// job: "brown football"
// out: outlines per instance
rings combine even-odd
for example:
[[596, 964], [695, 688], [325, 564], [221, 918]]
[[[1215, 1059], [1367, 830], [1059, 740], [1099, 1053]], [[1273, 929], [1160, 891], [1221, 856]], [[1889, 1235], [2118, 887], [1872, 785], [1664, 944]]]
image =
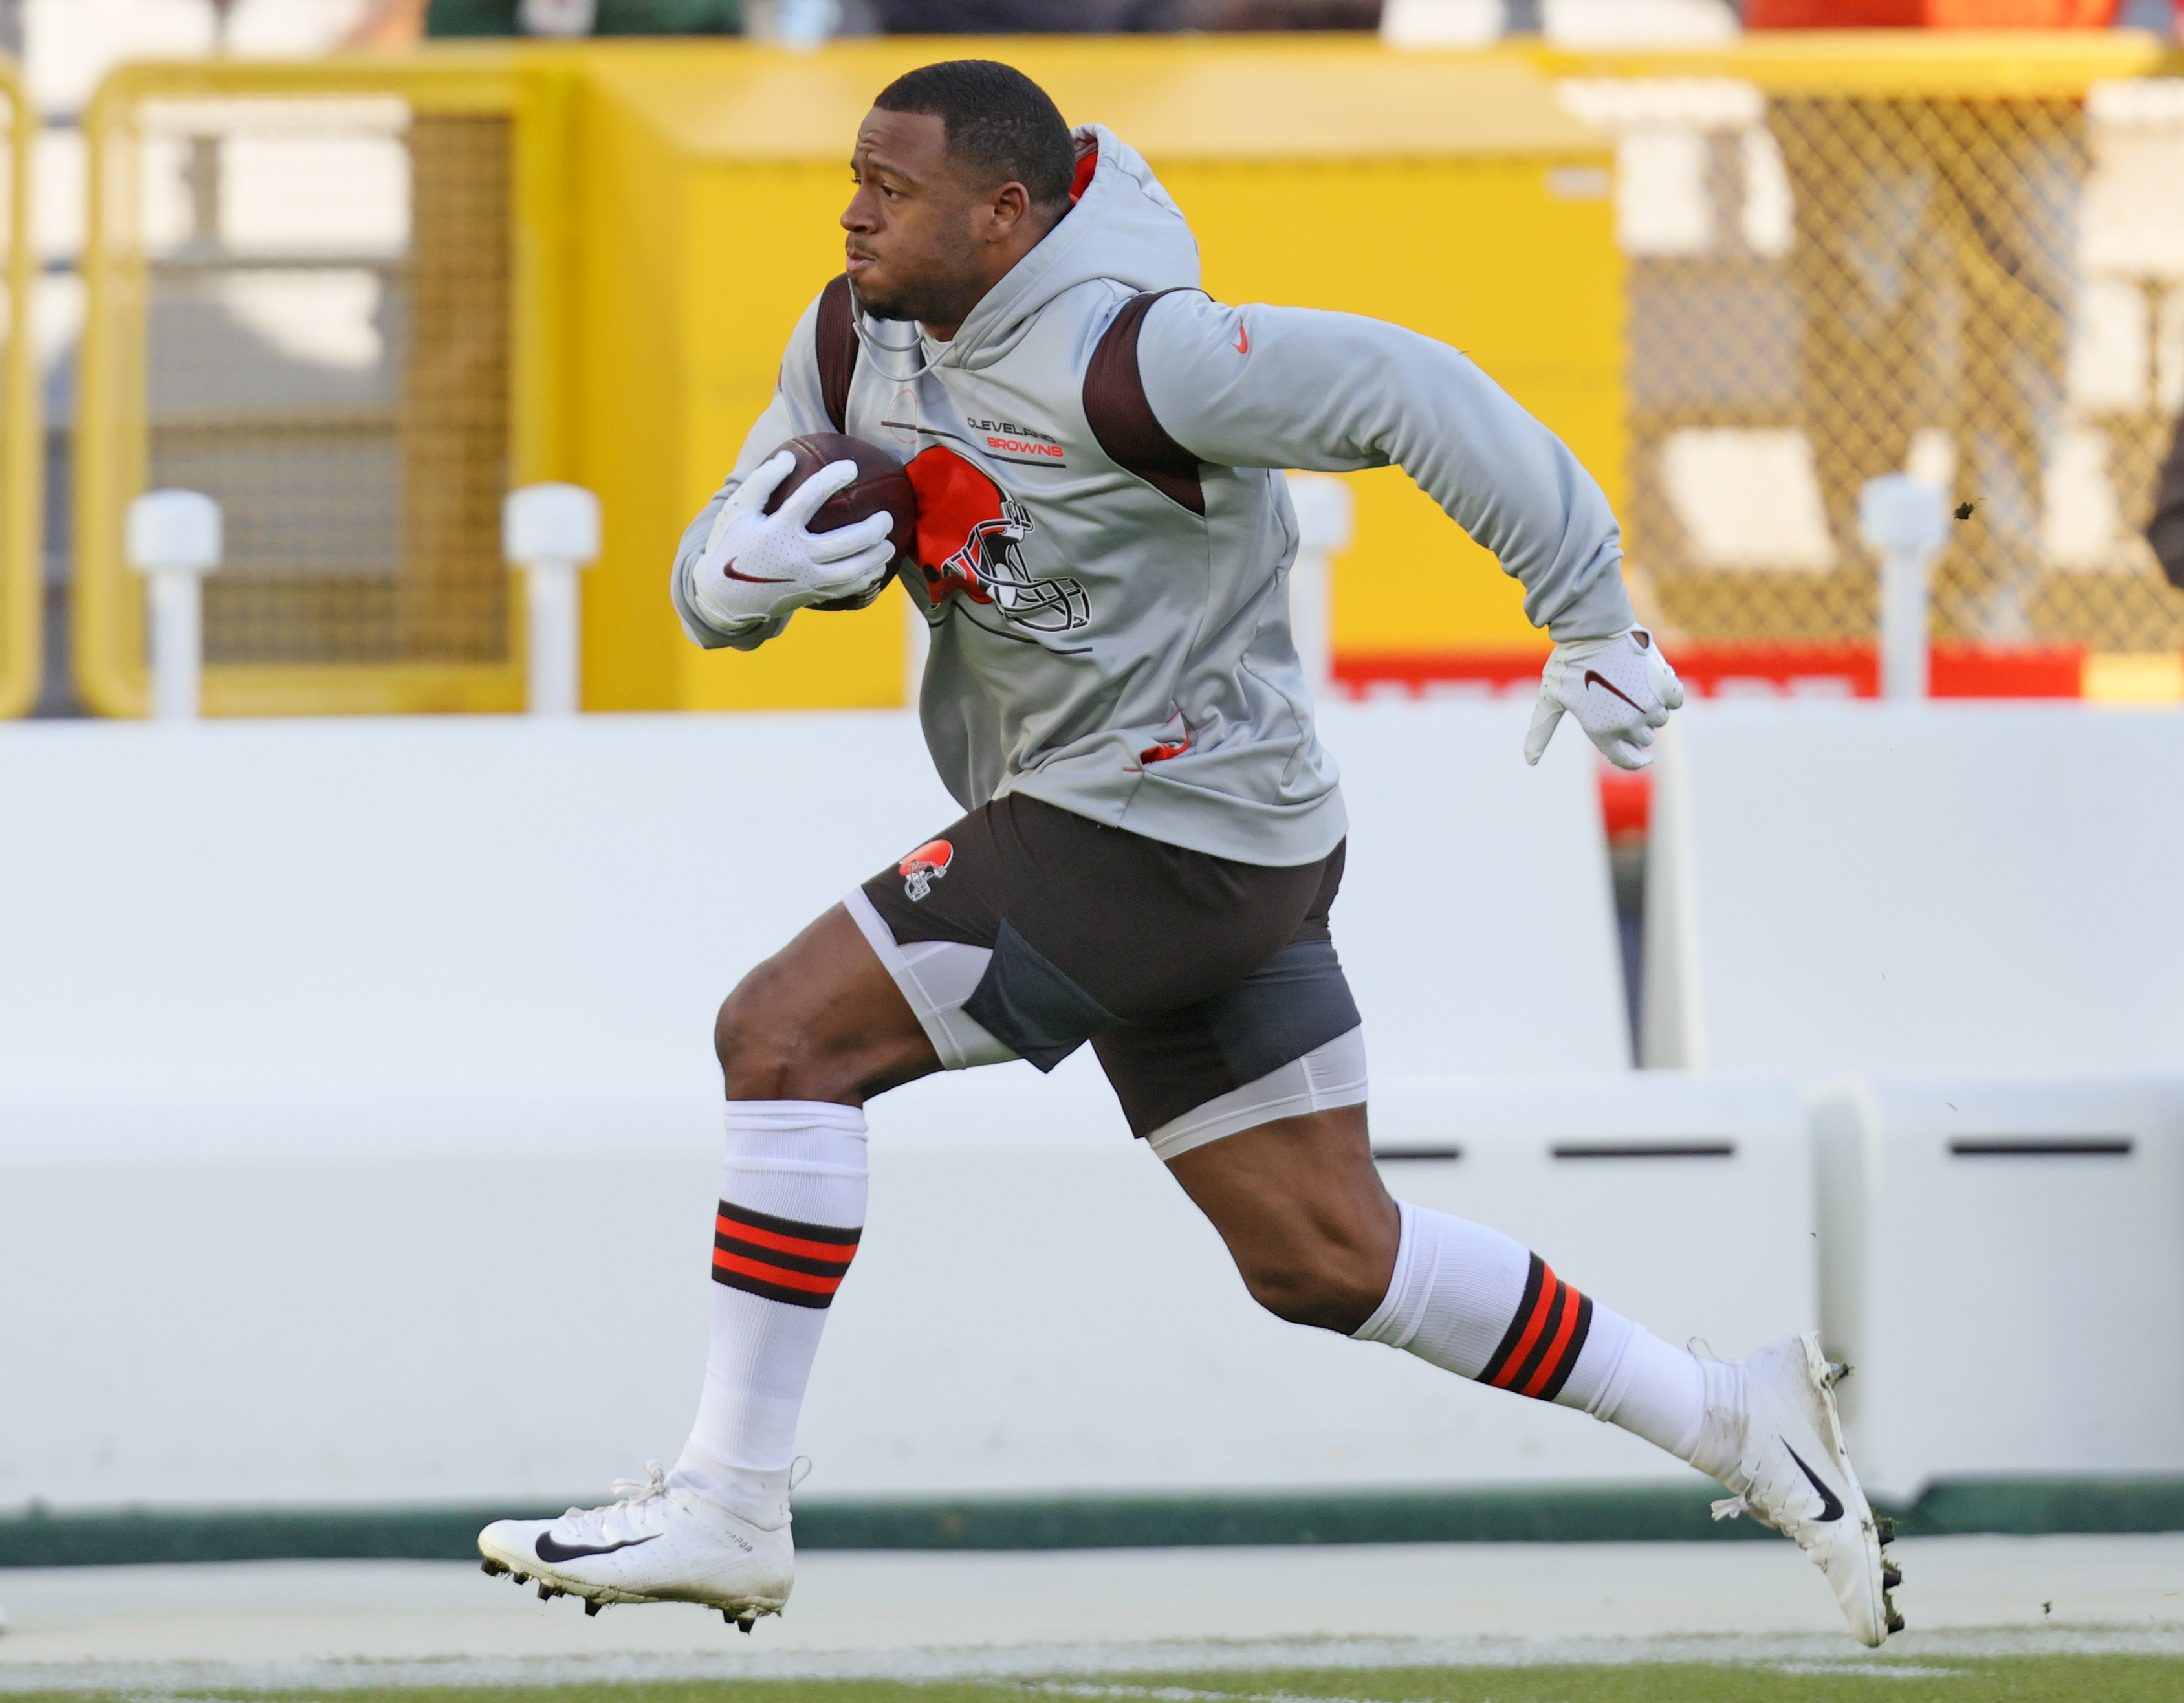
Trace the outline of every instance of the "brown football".
[[[765, 512], [775, 512], [791, 493], [827, 465], [846, 459], [857, 462], [857, 479], [822, 503], [808, 523], [810, 532], [828, 532], [884, 511], [893, 518], [890, 537], [899, 560], [916, 557], [916, 502], [915, 491], [903, 466], [889, 451], [856, 438], [836, 433], [812, 433], [794, 438], [780, 447], [794, 455], [795, 465], [766, 500]], [[884, 588], [884, 579], [868, 595], [832, 600], [810, 606], [819, 611], [850, 610], [867, 606]]]

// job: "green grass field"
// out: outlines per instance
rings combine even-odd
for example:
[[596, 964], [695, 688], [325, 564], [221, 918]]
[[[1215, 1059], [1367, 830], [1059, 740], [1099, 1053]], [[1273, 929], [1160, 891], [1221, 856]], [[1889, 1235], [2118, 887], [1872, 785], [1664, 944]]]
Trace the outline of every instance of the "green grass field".
[[[503, 1688], [360, 1689], [248, 1692], [248, 1703], [718, 1703], [731, 1696], [738, 1703], [1857, 1703], [1922, 1695], [1960, 1703], [2184, 1703], [2184, 1657], [2089, 1655], [1815, 1662], [1272, 1670], [1042, 1680], [733, 1680]], [[147, 1703], [137, 1693], [15, 1693], [8, 1703]], [[233, 1703], [234, 1691], [182, 1690], [161, 1698]]]

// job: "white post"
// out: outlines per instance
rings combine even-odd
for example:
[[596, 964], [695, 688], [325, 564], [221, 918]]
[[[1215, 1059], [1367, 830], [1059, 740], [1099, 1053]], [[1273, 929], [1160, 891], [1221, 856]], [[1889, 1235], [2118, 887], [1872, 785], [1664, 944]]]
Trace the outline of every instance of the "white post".
[[534, 715], [567, 715], [579, 710], [581, 674], [579, 571], [598, 557], [600, 546], [600, 511], [596, 494], [577, 485], [549, 483], [523, 487], [510, 493], [504, 506], [504, 552], [509, 561], [525, 572], [528, 632], [526, 707]]
[[147, 578], [151, 639], [152, 715], [163, 722], [194, 720], [202, 713], [202, 577], [220, 566], [223, 551], [221, 511], [214, 499], [198, 492], [170, 489], [145, 493], [131, 500], [125, 516], [125, 548], [131, 566]]
[[1932, 567], [1947, 538], [1947, 497], [1939, 487], [1900, 472], [1869, 480], [1860, 494], [1859, 522], [1864, 541], [1880, 556], [1880, 695], [1892, 701], [1922, 700], [1928, 695], [1930, 577]]
[[1332, 475], [1291, 473], [1287, 476], [1289, 491], [1298, 523], [1300, 545], [1290, 573], [1290, 623], [1293, 639], [1308, 687], [1317, 695], [1325, 693], [1332, 679], [1330, 556], [1350, 544], [1352, 530], [1352, 500], [1347, 483]]

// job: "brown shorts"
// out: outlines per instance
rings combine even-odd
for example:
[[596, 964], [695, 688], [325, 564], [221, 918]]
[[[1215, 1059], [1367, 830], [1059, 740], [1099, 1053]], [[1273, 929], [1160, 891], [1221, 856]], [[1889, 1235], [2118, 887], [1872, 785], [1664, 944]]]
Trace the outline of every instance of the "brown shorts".
[[[1346, 1069], [1362, 1099], [1361, 1023], [1333, 945], [1328, 919], [1342, 878], [1344, 848], [1306, 866], [1266, 867], [1214, 857], [1095, 822], [1033, 799], [1011, 794], [972, 812], [859, 889], [850, 906], [950, 1067], [1022, 1057], [1046, 1070], [1090, 1040], [1135, 1134], [1161, 1138], [1180, 1122], [1202, 1130], [1256, 1111], [1280, 1116], [1350, 1101], [1326, 1098]], [[1318, 1055], [1345, 1037], [1357, 1060], [1329, 1064]], [[1190, 1121], [1213, 1103], [1228, 1103], [1221, 1115]]]

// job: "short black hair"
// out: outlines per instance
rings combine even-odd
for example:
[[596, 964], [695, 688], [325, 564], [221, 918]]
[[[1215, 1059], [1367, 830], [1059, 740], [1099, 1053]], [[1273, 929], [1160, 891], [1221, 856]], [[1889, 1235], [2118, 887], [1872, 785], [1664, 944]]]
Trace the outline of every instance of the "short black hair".
[[991, 60], [962, 59], [928, 64], [903, 75], [882, 91], [874, 103], [878, 110], [939, 116], [949, 152], [994, 185], [1022, 181], [1035, 203], [1048, 206], [1067, 202], [1074, 171], [1074, 143], [1069, 129], [1051, 98], [1035, 83], [1013, 67]]

